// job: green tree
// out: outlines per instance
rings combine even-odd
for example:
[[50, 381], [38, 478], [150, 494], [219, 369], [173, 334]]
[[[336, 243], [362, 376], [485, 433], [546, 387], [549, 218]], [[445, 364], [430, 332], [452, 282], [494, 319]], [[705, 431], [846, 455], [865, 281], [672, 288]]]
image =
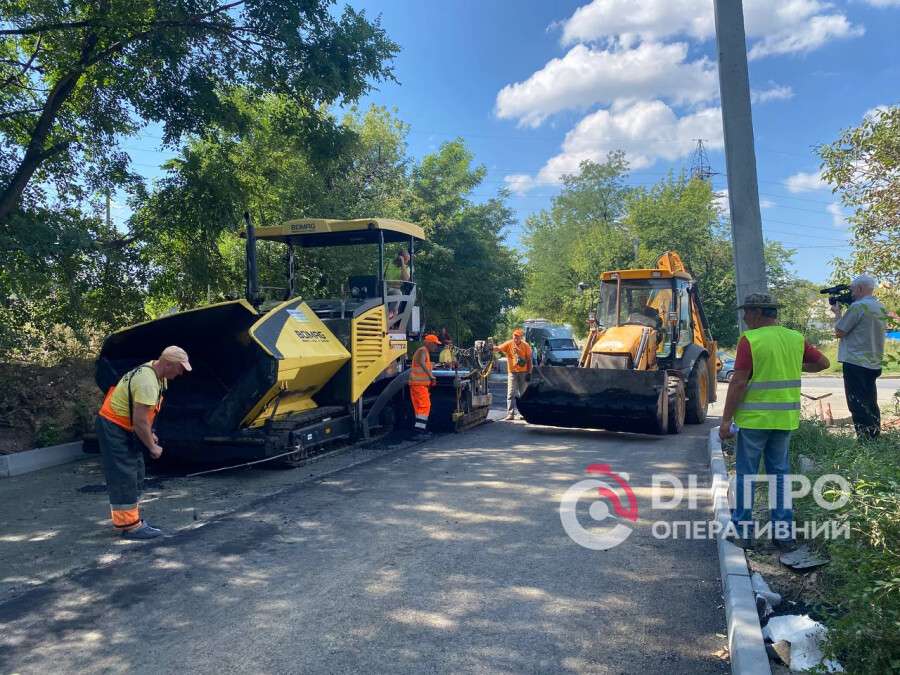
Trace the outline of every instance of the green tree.
[[[522, 274], [517, 259], [502, 242], [502, 230], [514, 220], [503, 196], [475, 205], [469, 195], [483, 181], [484, 167], [474, 167], [472, 154], [461, 141], [449, 143], [414, 166], [406, 154], [406, 126], [383, 108], [349, 112], [329, 139], [307, 133], [302, 111], [280, 96], [257, 98], [246, 97], [236, 106], [247, 121], [241, 136], [215, 126], [205, 137], [192, 140], [169, 166], [169, 175], [140, 202], [130, 227], [146, 241], [141, 253], [150, 272], [148, 308], [153, 314], [173, 306], [187, 307], [240, 291], [243, 280], [243, 242], [238, 238], [243, 210], [248, 210], [258, 224], [273, 224], [300, 217], [395, 217], [421, 223], [429, 238], [416, 255], [416, 277], [430, 328], [447, 327], [462, 342], [489, 335], [500, 311], [515, 304]], [[299, 252], [296, 282], [300, 295], [339, 295], [349, 275], [374, 273], [372, 248], [362, 253], [353, 246], [329, 249], [304, 249]], [[261, 284], [280, 287], [285, 285], [284, 247], [259, 242]]]
[[120, 136], [134, 133], [150, 121], [163, 124], [165, 142], [174, 144], [184, 133], [200, 133], [211, 124], [232, 122], [237, 112], [227, 92], [239, 83], [255, 95], [271, 92], [287, 95], [315, 115], [318, 106], [342, 99], [354, 101], [367, 91], [372, 80], [392, 77], [387, 61], [398, 51], [376, 21], [370, 23], [364, 15], [347, 7], [339, 17], [331, 15], [329, 0], [312, 0], [301, 3], [272, 0], [119, 0], [60, 2], [49, 0], [1, 0], [0, 5], [0, 133], [4, 140], [0, 169], [0, 223], [5, 223], [17, 208], [35, 175], [39, 184], [52, 180], [58, 195], [85, 197], [94, 189], [127, 182], [128, 159], [118, 146]]
[[[308, 132], [309, 118], [300, 106], [282, 96], [253, 97], [247, 92], [237, 92], [236, 107], [245, 121], [241, 135], [215, 126], [204, 137], [190, 140], [177, 160], [170, 161], [168, 173], [153, 192], [140, 198], [130, 227], [144, 239], [143, 257], [151, 271], [149, 307], [152, 314], [172, 306], [190, 307], [209, 299], [240, 293], [244, 279], [242, 229], [242, 213], [249, 210], [256, 225], [270, 225], [301, 217], [338, 217], [401, 216], [400, 203], [407, 189], [406, 126], [382, 108], [373, 108], [364, 114], [352, 110], [341, 123], [327, 124], [330, 133]], [[306, 249], [299, 252], [295, 280], [300, 293], [327, 292], [338, 296], [341, 285], [352, 272], [372, 273], [371, 259], [344, 248], [323, 250]], [[285, 287], [284, 246], [259, 242], [261, 282], [264, 286]], [[331, 282], [327, 288], [319, 288], [323, 276]]]
[[524, 305], [527, 311], [555, 321], [571, 323], [577, 332], [583, 333], [588, 310], [586, 299], [577, 291], [579, 283], [596, 284], [602, 271], [627, 265], [634, 259], [628, 229], [622, 221], [629, 189], [624, 181], [628, 169], [623, 152], [610, 153], [605, 163], [583, 162], [577, 174], [563, 176], [561, 193], [552, 200], [551, 207], [527, 218], [524, 241], [528, 263], [525, 276]]
[[844, 131], [835, 142], [818, 148], [822, 163], [823, 178], [834, 186], [845, 206], [855, 211], [849, 218], [854, 235], [851, 244], [853, 252], [849, 265], [838, 263], [838, 274], [845, 277], [866, 271], [876, 274], [881, 280], [889, 282], [896, 289], [900, 281], [900, 219], [900, 105], [894, 105], [868, 114], [859, 126]]
[[473, 204], [469, 194], [482, 183], [485, 173], [484, 166], [473, 166], [473, 156], [461, 139], [443, 144], [437, 152], [426, 156], [412, 171], [407, 213], [410, 219], [423, 225], [429, 238], [416, 262], [417, 276], [426, 318], [430, 329], [435, 330], [446, 327], [460, 344], [490, 336], [501, 313], [517, 304], [523, 275], [515, 253], [503, 244], [503, 230], [514, 223], [513, 213], [505, 203], [505, 192], [482, 204]]

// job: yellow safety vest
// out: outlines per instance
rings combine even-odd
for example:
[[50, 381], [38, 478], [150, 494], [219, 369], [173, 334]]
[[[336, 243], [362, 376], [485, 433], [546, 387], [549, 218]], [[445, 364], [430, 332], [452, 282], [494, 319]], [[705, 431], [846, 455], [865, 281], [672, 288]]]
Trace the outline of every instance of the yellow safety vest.
[[743, 335], [749, 342], [752, 356], [752, 374], [744, 399], [738, 406], [734, 420], [738, 427], [752, 429], [793, 430], [799, 427], [801, 405], [800, 399], [802, 364], [805, 341], [801, 333], [780, 326], [774, 325], [746, 331]]

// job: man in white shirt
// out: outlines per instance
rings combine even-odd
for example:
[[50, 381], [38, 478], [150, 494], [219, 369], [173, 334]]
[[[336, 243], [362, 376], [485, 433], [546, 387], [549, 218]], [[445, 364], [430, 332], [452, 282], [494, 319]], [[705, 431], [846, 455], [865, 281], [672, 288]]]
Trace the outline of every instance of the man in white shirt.
[[885, 340], [886, 309], [873, 295], [876, 283], [875, 278], [862, 273], [851, 281], [851, 293], [854, 301], [844, 314], [838, 302], [831, 307], [835, 317], [835, 336], [840, 339], [838, 354], [838, 359], [842, 364], [845, 394], [859, 441], [877, 438], [880, 432], [880, 412], [877, 401], [876, 381], [881, 372]]

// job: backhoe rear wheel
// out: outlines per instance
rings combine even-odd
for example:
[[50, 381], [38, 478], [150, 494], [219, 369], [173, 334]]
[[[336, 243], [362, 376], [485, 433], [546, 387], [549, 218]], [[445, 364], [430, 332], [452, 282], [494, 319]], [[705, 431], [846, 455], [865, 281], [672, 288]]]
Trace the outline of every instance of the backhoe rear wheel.
[[686, 422], [690, 424], [701, 424], [706, 420], [709, 401], [709, 388], [708, 361], [706, 357], [699, 357], [695, 363], [689, 376], [686, 394], [687, 398]]
[[682, 432], [685, 421], [686, 411], [686, 400], [684, 384], [683, 380], [679, 377], [670, 377], [668, 381], [668, 434], [677, 434]]

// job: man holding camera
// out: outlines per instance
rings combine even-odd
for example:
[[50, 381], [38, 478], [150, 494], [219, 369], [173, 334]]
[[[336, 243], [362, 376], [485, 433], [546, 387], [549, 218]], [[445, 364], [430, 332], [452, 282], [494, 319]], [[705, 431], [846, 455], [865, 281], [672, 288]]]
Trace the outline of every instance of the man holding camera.
[[851, 281], [850, 290], [853, 301], [844, 314], [839, 302], [832, 303], [832, 311], [835, 316], [835, 336], [839, 338], [838, 361], [842, 363], [845, 394], [858, 439], [862, 441], [878, 438], [880, 431], [880, 411], [878, 407], [876, 381], [880, 375], [885, 341], [886, 308], [873, 296], [876, 282], [874, 278], [862, 273]]

